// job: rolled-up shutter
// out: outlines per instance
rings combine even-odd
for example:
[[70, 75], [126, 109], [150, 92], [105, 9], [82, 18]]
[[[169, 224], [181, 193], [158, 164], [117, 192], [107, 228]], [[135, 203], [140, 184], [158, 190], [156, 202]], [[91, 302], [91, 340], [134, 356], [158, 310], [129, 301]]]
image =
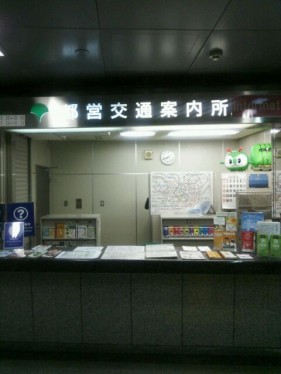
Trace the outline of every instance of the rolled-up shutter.
[[11, 163], [10, 161], [12, 176], [12, 202], [25, 202], [29, 201], [29, 157], [28, 138], [21, 136], [17, 135], [13, 135], [12, 139], [11, 156]]

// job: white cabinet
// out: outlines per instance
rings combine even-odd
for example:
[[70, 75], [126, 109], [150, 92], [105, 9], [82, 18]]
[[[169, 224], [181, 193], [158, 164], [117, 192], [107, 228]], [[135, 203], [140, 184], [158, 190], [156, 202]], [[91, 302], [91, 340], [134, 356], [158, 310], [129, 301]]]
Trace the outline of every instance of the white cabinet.
[[209, 241], [213, 241], [214, 223], [214, 215], [198, 216], [191, 216], [193, 217], [185, 216], [166, 216], [156, 215], [152, 217], [152, 238], [153, 242], [195, 242], [198, 244], [201, 242]]
[[59, 214], [55, 214], [51, 215], [48, 215], [41, 217], [41, 240], [42, 244], [49, 244], [67, 246], [85, 246], [90, 245], [97, 246], [101, 245], [100, 237], [101, 229], [101, 220], [99, 214], [83, 214], [79, 215], [71, 214], [67, 215]]

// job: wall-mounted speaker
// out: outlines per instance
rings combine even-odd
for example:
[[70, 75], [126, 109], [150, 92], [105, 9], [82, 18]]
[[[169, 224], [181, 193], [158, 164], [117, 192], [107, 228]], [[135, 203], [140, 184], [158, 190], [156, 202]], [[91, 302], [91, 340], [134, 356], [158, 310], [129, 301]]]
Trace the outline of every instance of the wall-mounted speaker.
[[153, 158], [153, 151], [147, 150], [145, 150], [144, 153], [144, 159], [147, 160], [152, 160]]

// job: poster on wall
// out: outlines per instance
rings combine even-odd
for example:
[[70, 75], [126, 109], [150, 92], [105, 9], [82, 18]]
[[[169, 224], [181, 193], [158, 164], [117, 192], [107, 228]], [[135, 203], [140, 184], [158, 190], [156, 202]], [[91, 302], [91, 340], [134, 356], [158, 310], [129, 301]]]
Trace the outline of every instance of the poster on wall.
[[150, 210], [152, 215], [158, 214], [168, 216], [186, 216], [194, 214], [199, 215], [206, 214], [213, 203], [213, 172], [153, 172], [150, 176]]
[[2, 234], [5, 220], [5, 204], [0, 204], [0, 238], [2, 238]]
[[247, 188], [247, 174], [242, 172], [233, 172], [229, 173], [222, 173], [221, 177], [222, 185], [222, 209], [236, 209], [236, 193], [239, 192], [245, 192]]
[[275, 187], [274, 185], [275, 194], [273, 194], [274, 198], [273, 205], [273, 217], [278, 218], [280, 218], [281, 212], [281, 170], [276, 170], [275, 173]]
[[23, 222], [24, 224], [24, 233], [25, 237], [32, 236], [36, 235], [35, 234], [34, 213], [34, 204], [31, 202], [25, 202], [21, 203], [11, 203], [7, 204], [7, 221], [11, 221], [9, 222], [16, 221]]

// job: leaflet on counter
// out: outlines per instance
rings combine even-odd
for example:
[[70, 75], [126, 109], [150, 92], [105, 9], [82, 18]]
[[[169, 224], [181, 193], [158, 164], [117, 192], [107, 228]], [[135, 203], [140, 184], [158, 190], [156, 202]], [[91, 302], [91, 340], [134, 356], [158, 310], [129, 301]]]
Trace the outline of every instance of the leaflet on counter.
[[145, 258], [145, 247], [143, 246], [108, 246], [105, 250], [105, 251], [102, 257], [103, 260], [116, 260], [120, 259], [125, 260], [144, 260]]

